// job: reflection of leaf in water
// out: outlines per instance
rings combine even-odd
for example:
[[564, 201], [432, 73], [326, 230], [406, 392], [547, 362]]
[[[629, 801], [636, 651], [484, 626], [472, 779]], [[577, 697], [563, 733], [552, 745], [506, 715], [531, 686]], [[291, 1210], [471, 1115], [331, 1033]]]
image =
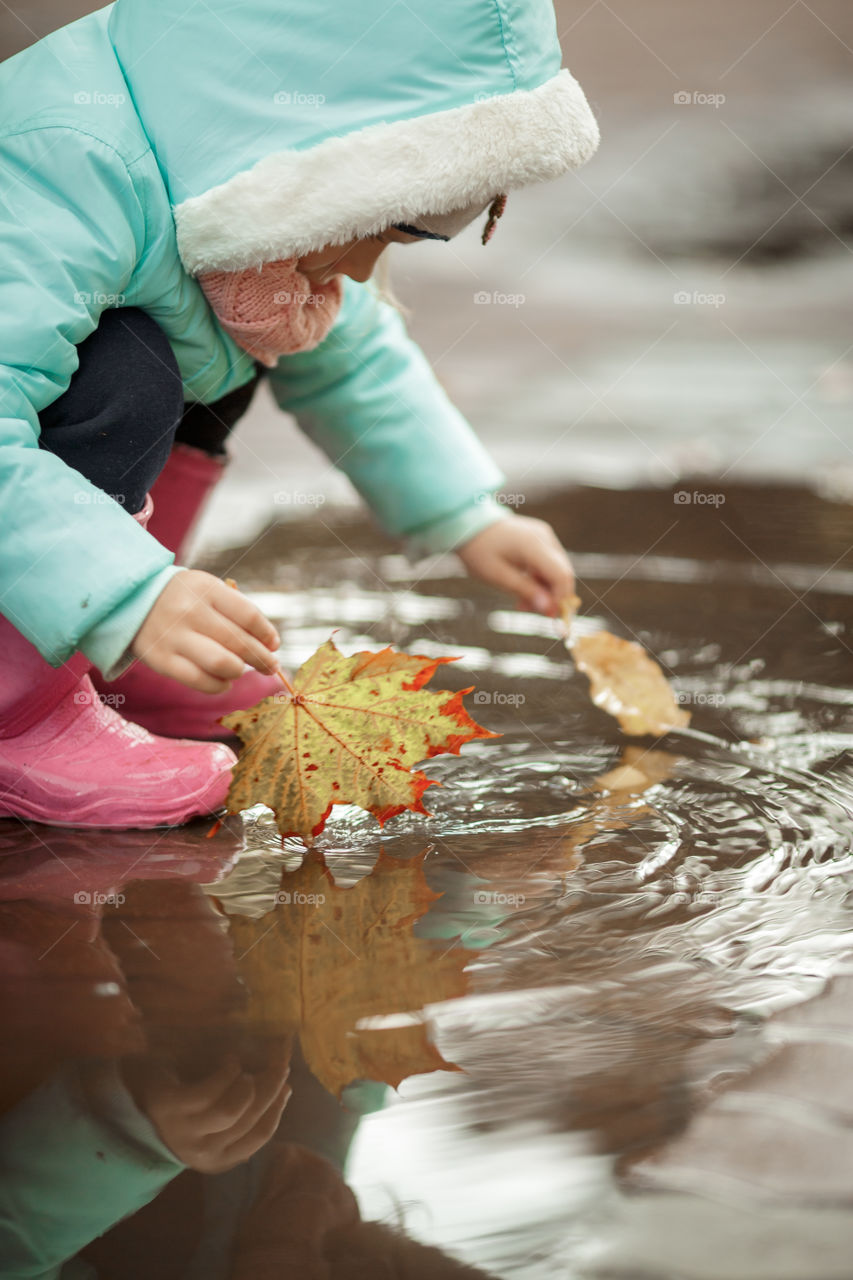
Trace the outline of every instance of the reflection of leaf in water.
[[[272, 914], [259, 919], [231, 915], [230, 929], [239, 970], [249, 990], [248, 1017], [253, 1031], [269, 1036], [298, 1030], [304, 1057], [317, 1079], [336, 1096], [356, 1079], [380, 1080], [395, 1087], [410, 1075], [440, 1069], [453, 1070], [430, 1041], [428, 1025], [422, 1011], [426, 1005], [463, 996], [468, 988], [463, 971], [472, 954], [454, 946], [441, 948], [414, 935], [412, 927], [438, 896], [428, 886], [422, 869], [426, 853], [403, 861], [382, 854], [372, 873], [350, 888], [337, 888], [330, 874], [314, 860], [307, 860], [297, 872], [283, 875], [280, 899]], [[398, 1026], [372, 1027], [361, 1025], [366, 1019], [399, 1015]]]
[[624, 747], [619, 765], [599, 776], [592, 785], [593, 789], [600, 792], [609, 792], [617, 796], [640, 795], [653, 786], [668, 779], [678, 758], [667, 751], [649, 750], [633, 745]]
[[596, 778], [589, 790], [598, 794], [590, 802], [583, 820], [574, 825], [563, 843], [563, 852], [573, 869], [580, 864], [579, 852], [596, 835], [605, 831], [625, 830], [638, 819], [655, 812], [650, 805], [635, 802], [649, 788], [665, 780], [670, 776], [677, 758], [668, 752], [648, 750], [635, 746], [625, 746], [619, 765]]

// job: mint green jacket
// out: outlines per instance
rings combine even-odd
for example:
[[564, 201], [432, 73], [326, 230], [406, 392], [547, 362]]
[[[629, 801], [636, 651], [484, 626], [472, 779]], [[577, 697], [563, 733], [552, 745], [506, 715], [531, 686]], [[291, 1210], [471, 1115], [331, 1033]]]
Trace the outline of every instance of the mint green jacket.
[[[141, 307], [162, 326], [176, 355], [187, 401], [211, 402], [249, 380], [253, 363], [219, 325], [195, 277], [206, 269], [235, 269], [305, 252], [430, 212], [447, 212], [573, 168], [594, 151], [598, 134], [582, 92], [561, 63], [550, 0], [418, 0], [391, 8], [383, 1], [229, 0], [118, 0], [0, 64], [0, 609], [54, 666], [80, 648], [108, 676], [125, 666], [127, 645], [175, 569], [172, 556], [113, 501], [38, 444], [38, 414], [66, 390], [78, 364], [76, 346], [95, 330], [105, 307]], [[396, 312], [365, 286], [349, 281], [333, 331], [315, 351], [281, 359], [271, 375], [276, 398], [352, 481], [386, 531], [420, 553], [453, 548], [502, 514], [490, 497], [503, 479], [463, 417], [449, 402]]]

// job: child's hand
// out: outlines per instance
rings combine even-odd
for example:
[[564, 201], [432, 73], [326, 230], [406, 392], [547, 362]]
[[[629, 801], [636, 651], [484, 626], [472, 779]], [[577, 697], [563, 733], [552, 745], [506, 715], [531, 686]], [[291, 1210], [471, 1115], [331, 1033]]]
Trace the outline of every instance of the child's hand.
[[515, 516], [496, 521], [455, 550], [470, 573], [493, 585], [516, 595], [520, 607], [554, 617], [559, 613], [561, 602], [574, 592], [574, 574], [570, 560], [551, 527], [544, 521], [532, 517]]
[[211, 1174], [223, 1172], [247, 1160], [273, 1137], [291, 1093], [287, 1080], [289, 1069], [289, 1049], [286, 1059], [276, 1061], [255, 1076], [245, 1072], [236, 1057], [230, 1056], [210, 1075], [192, 1084], [185, 1084], [166, 1066], [144, 1060], [123, 1064], [123, 1075], [139, 1109], [146, 1114], [164, 1143], [182, 1163], [202, 1173]]
[[245, 661], [263, 674], [273, 673], [279, 667], [273, 652], [279, 646], [279, 638], [271, 623], [242, 594], [211, 574], [202, 571], [184, 570], [172, 578], [161, 593], [132, 642], [131, 652], [155, 671], [201, 692], [218, 693], [227, 689], [233, 680], [242, 675]]

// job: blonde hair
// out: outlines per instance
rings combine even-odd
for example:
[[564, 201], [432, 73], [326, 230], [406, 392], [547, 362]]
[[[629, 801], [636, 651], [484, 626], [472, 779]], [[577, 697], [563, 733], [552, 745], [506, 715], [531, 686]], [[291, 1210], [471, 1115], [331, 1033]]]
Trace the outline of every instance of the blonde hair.
[[395, 295], [391, 281], [391, 273], [390, 262], [386, 254], [382, 256], [377, 263], [376, 270], [371, 280], [372, 288], [376, 297], [394, 308], [404, 319], [408, 319], [412, 314], [411, 309], [405, 307]]

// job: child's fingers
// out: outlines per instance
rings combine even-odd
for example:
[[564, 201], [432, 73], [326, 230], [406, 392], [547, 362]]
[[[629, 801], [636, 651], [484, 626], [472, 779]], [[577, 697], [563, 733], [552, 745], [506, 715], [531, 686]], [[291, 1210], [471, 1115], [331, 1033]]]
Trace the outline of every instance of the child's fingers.
[[212, 602], [217, 610], [239, 626], [244, 631], [255, 637], [268, 649], [277, 649], [280, 643], [280, 639], [274, 627], [252, 603], [237, 590], [226, 587], [223, 592], [217, 592], [215, 600]]
[[181, 645], [182, 655], [198, 666], [205, 675], [229, 684], [243, 674], [244, 666], [242, 658], [218, 641], [205, 634], [192, 631]]
[[225, 692], [230, 686], [230, 681], [216, 678], [205, 672], [199, 665], [187, 658], [180, 655], [172, 655], [162, 673], [179, 682], [200, 692], [214, 694]]
[[265, 1113], [279, 1095], [289, 1076], [289, 1063], [276, 1063], [252, 1076], [252, 1095], [241, 1109], [233, 1114], [228, 1139], [229, 1145], [243, 1136], [252, 1129], [259, 1117]]
[[217, 611], [212, 611], [209, 623], [205, 628], [205, 634], [222, 645], [263, 674], [273, 674], [278, 668], [278, 658], [255, 637]]
[[556, 601], [560, 601], [574, 592], [574, 574], [567, 556], [561, 547], [551, 547], [542, 543], [534, 556], [528, 557], [528, 565], [533, 574], [545, 583]]
[[272, 1099], [260, 1115], [253, 1115], [250, 1127], [225, 1148], [223, 1155], [230, 1165], [235, 1165], [247, 1159], [267, 1143], [275, 1134], [285, 1107], [291, 1096], [292, 1088], [286, 1081], [280, 1085]]
[[525, 608], [538, 612], [546, 611], [550, 599], [544, 588], [525, 570], [503, 560], [497, 563], [489, 574], [489, 580], [499, 587], [516, 596]]
[[230, 1131], [252, 1107], [256, 1093], [256, 1086], [254, 1078], [246, 1072], [235, 1079], [217, 1099], [203, 1112], [195, 1113], [200, 1128], [206, 1135], [210, 1135]]

